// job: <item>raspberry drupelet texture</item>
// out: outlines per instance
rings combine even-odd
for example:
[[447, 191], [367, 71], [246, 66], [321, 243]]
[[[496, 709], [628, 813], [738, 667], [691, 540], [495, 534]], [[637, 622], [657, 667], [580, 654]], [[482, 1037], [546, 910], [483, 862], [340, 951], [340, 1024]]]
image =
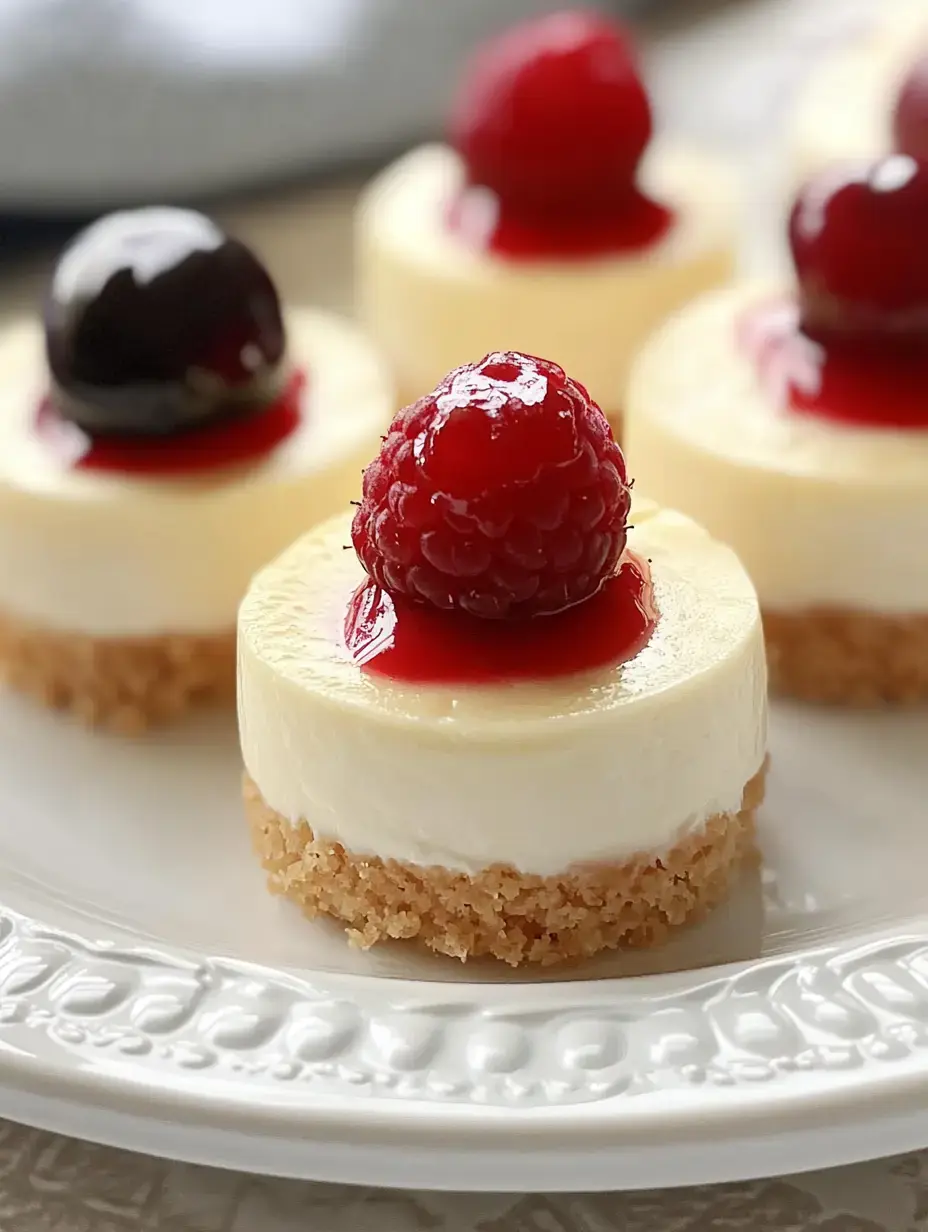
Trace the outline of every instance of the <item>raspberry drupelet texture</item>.
[[514, 352], [497, 352], [452, 371], [433, 392], [399, 412], [390, 427], [380, 453], [365, 471], [362, 500], [352, 524], [352, 540], [364, 569], [383, 589], [411, 600], [488, 619], [524, 618], [558, 612], [589, 598], [613, 574], [625, 546], [630, 496], [624, 457], [601, 410], [582, 387], [552, 362]]

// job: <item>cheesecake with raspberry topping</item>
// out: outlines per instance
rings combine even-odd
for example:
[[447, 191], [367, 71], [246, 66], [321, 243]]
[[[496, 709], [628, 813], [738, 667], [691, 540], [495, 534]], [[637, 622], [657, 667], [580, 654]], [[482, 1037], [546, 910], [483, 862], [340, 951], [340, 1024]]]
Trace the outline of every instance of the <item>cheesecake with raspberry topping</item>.
[[202, 215], [177, 209], [144, 209], [105, 216], [76, 237], [58, 261], [47, 299], [44, 332], [32, 319], [12, 323], [0, 336], [0, 668], [12, 685], [98, 725], [129, 731], [174, 718], [191, 706], [234, 696], [236, 609], [252, 574], [306, 526], [344, 508], [360, 488], [360, 473], [390, 416], [392, 396], [385, 372], [354, 327], [324, 313], [300, 309], [282, 313], [275, 288], [257, 256]]
[[898, 153], [874, 162], [825, 170], [806, 184], [793, 206], [789, 231], [796, 273], [796, 286], [744, 285], [705, 296], [664, 328], [642, 353], [630, 384], [627, 447], [637, 478], [649, 495], [673, 504], [734, 547], [755, 582], [763, 611], [772, 684], [779, 691], [808, 700], [847, 704], [920, 702], [928, 698], [928, 165]]
[[638, 346], [665, 316], [694, 295], [731, 277], [735, 260], [737, 193], [729, 169], [704, 152], [662, 134], [652, 140], [651, 108], [626, 31], [600, 15], [569, 10], [517, 26], [483, 47], [463, 73], [445, 144], [426, 145], [407, 154], [376, 178], [360, 202], [357, 226], [358, 301], [361, 318], [391, 364], [402, 403], [411, 401], [431, 389], [452, 367], [501, 346], [554, 357], [591, 391], [617, 429], [629, 365]]
[[687, 519], [640, 499], [632, 509], [624, 459], [598, 406], [557, 365], [516, 353], [497, 353], [451, 372], [434, 391], [399, 413], [365, 476], [363, 497], [352, 524], [343, 516], [309, 532], [256, 576], [239, 617], [239, 707], [247, 816], [271, 888], [313, 915], [341, 920], [357, 945], [404, 938], [460, 960], [487, 954], [514, 965], [581, 958], [612, 947], [654, 944], [723, 897], [742, 859], [753, 851], [754, 812], [762, 795], [767, 701], [763, 641], [755, 593], [734, 554]]

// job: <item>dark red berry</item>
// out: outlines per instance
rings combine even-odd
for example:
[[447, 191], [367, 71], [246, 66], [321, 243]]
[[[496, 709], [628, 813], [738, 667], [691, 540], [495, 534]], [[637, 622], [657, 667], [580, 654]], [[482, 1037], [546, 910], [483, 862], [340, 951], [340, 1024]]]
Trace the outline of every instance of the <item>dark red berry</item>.
[[493, 619], [533, 616], [561, 611], [593, 595], [614, 571], [625, 544], [630, 495], [624, 458], [604, 415], [582, 387], [551, 362], [514, 352], [498, 352], [452, 371], [432, 392], [397, 414], [380, 453], [365, 471], [362, 502], [355, 515], [351, 537], [366, 572], [386, 591], [445, 609]]
[[789, 237], [800, 289], [801, 326], [806, 334], [826, 345], [924, 347], [928, 338], [928, 165], [897, 153], [870, 164], [856, 164], [828, 169], [807, 182], [794, 204], [789, 223]]
[[451, 140], [463, 158], [471, 184], [490, 188], [509, 208], [533, 216], [589, 213], [593, 202], [599, 208], [615, 207], [633, 193], [636, 170], [653, 131], [651, 109], [626, 32], [617, 24], [593, 12], [573, 10], [556, 13], [514, 27], [478, 51], [462, 78], [451, 119]]
[[59, 412], [92, 434], [170, 434], [273, 399], [280, 383], [285, 337], [279, 300], [270, 276], [253, 252], [197, 212], [170, 208], [153, 208], [113, 213], [88, 226], [64, 251], [54, 273], [45, 310], [46, 346], [54, 402]]
[[896, 100], [892, 122], [895, 148], [899, 151], [928, 162], [928, 52], [925, 52], [914, 64], [904, 81]]

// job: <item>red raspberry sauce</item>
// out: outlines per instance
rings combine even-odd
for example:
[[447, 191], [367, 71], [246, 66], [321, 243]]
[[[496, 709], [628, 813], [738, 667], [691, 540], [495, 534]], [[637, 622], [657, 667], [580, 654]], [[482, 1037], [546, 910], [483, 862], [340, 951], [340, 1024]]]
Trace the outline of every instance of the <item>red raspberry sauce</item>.
[[618, 664], [633, 659], [648, 643], [658, 620], [649, 565], [641, 557], [627, 551], [617, 572], [594, 596], [558, 614], [511, 621], [483, 620], [392, 597], [369, 579], [351, 596], [345, 620], [345, 643], [353, 662], [367, 672], [406, 683], [485, 685], [514, 680], [544, 680]]
[[298, 369], [293, 374], [279, 397], [266, 407], [240, 417], [162, 437], [151, 436], [111, 435], [94, 437], [59, 414], [50, 398], [43, 398], [36, 413], [35, 430], [45, 445], [67, 465], [73, 468], [154, 476], [170, 476], [202, 472], [244, 465], [264, 457], [293, 433], [303, 419], [306, 374]]
[[644, 251], [663, 238], [675, 221], [673, 212], [636, 190], [615, 212], [531, 222], [507, 209], [502, 202], [486, 189], [467, 187], [453, 200], [448, 211], [448, 227], [470, 247], [487, 251], [509, 260], [577, 260]]
[[870, 350], [829, 350], [800, 331], [798, 306], [788, 299], [759, 305], [744, 316], [738, 326], [738, 342], [755, 365], [765, 386], [778, 404], [794, 412], [858, 426], [903, 429], [928, 429], [928, 355]]

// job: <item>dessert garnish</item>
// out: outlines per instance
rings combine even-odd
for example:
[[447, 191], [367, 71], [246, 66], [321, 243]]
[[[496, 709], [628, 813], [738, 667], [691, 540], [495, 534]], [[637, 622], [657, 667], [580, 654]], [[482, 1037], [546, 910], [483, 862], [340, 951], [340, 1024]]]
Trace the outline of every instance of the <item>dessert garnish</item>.
[[830, 348], [922, 350], [928, 338], [928, 168], [907, 155], [893, 155], [870, 164], [840, 167], [809, 180], [794, 203], [789, 224], [789, 237], [800, 288], [801, 328], [806, 335]]
[[45, 309], [45, 334], [50, 386], [37, 418], [42, 437], [58, 445], [73, 464], [140, 471], [174, 471], [228, 465], [262, 454], [288, 435], [298, 421], [302, 376], [286, 366], [285, 332], [278, 295], [270, 276], [253, 251], [197, 212], [172, 208], [149, 208], [109, 214], [88, 227], [65, 249], [54, 272]]
[[897, 96], [892, 118], [893, 137], [896, 150], [922, 160], [928, 160], [928, 51], [925, 51], [914, 64], [907, 75]]
[[648, 565], [626, 549], [630, 491], [624, 457], [600, 408], [555, 363], [514, 352], [498, 352], [454, 370], [432, 392], [396, 415], [378, 456], [365, 471], [362, 498], [352, 525], [353, 544], [369, 578], [352, 597], [345, 629], [348, 647], [356, 661], [371, 669], [407, 679], [484, 680], [555, 675], [620, 661], [636, 655], [653, 631], [655, 617]]
[[872, 163], [840, 165], [817, 174], [801, 190], [790, 213], [789, 238], [798, 281], [798, 301], [763, 306], [744, 323], [743, 335], [778, 397], [793, 410], [855, 423], [904, 428], [928, 428], [928, 166], [906, 155], [894, 154]]
[[575, 10], [556, 13], [515, 26], [480, 49], [463, 75], [451, 116], [450, 136], [466, 167], [466, 185], [452, 205], [449, 222], [464, 238], [514, 258], [543, 255], [572, 257], [642, 248], [657, 240], [671, 224], [671, 212], [641, 193], [635, 178], [652, 133], [651, 107], [627, 33], [616, 23], [596, 13]]

